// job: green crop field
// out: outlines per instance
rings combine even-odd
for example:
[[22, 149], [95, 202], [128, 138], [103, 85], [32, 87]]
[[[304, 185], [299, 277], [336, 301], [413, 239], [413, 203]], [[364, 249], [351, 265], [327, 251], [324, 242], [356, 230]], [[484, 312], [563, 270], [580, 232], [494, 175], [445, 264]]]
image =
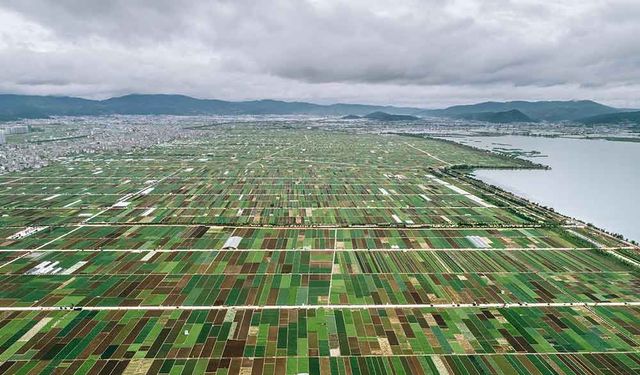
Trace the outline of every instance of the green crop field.
[[346, 374], [640, 374], [640, 298], [639, 249], [598, 230], [473, 179], [456, 167], [529, 168], [533, 165], [516, 158], [479, 151], [449, 142], [398, 135], [379, 135], [314, 129], [309, 122], [281, 124], [276, 121], [209, 126], [201, 139], [182, 140], [128, 153], [84, 154], [63, 158], [47, 167], [0, 176], [0, 373], [15, 374]]

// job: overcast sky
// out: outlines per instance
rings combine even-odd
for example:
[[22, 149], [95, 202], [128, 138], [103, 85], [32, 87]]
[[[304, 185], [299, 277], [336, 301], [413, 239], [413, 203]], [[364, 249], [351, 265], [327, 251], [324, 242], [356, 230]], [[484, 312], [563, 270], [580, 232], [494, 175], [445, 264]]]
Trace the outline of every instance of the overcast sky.
[[640, 107], [640, 0], [297, 0], [219, 0], [0, 0], [0, 93], [16, 93], [70, 95], [97, 98], [133, 93], [179, 93], [198, 97], [237, 100], [264, 98], [320, 102], [350, 102], [409, 105], [429, 108], [488, 100], [592, 99], [620, 107]]

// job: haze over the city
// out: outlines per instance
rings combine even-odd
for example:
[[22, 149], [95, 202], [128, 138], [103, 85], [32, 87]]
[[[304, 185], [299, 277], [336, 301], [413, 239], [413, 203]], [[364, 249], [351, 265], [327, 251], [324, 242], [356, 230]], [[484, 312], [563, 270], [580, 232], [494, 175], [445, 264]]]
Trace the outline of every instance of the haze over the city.
[[640, 2], [632, 0], [542, 2], [531, 0], [505, 0], [325, 1], [144, 1], [0, 0], [0, 93], [79, 96], [87, 98], [103, 98], [131, 93], [173, 93], [230, 100], [263, 99], [301, 100], [321, 103], [344, 102], [403, 105], [431, 108], [489, 100], [557, 100], [590, 99], [621, 108], [640, 108], [640, 22]]

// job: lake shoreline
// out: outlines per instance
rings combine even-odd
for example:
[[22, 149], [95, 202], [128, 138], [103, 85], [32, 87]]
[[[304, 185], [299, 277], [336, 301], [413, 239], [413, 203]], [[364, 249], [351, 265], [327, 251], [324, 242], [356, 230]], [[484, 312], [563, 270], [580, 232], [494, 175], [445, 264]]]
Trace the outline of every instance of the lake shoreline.
[[[633, 164], [633, 160], [640, 160], [640, 144], [569, 138], [556, 138], [513, 136], [469, 136], [449, 139], [466, 145], [486, 150], [505, 149], [507, 144], [511, 149], [527, 152], [535, 151], [546, 155], [544, 162], [551, 168], [543, 169], [524, 169], [502, 170], [481, 168], [470, 171], [472, 177], [542, 206], [551, 207], [558, 212], [585, 223], [589, 223], [605, 232], [614, 234], [618, 233], [631, 240], [640, 241], [640, 229], [635, 223], [640, 212], [640, 198], [634, 195], [634, 186], [640, 186], [640, 175]], [[541, 161], [539, 156], [519, 156], [523, 159]]]

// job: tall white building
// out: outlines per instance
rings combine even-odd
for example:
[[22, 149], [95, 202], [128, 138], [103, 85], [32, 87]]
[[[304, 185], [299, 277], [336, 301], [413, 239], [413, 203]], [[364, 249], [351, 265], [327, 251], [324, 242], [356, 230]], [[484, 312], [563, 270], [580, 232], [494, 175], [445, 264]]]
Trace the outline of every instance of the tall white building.
[[27, 126], [12, 126], [14, 127], [8, 128], [8, 133], [11, 134], [24, 134], [29, 132], [29, 130]]

